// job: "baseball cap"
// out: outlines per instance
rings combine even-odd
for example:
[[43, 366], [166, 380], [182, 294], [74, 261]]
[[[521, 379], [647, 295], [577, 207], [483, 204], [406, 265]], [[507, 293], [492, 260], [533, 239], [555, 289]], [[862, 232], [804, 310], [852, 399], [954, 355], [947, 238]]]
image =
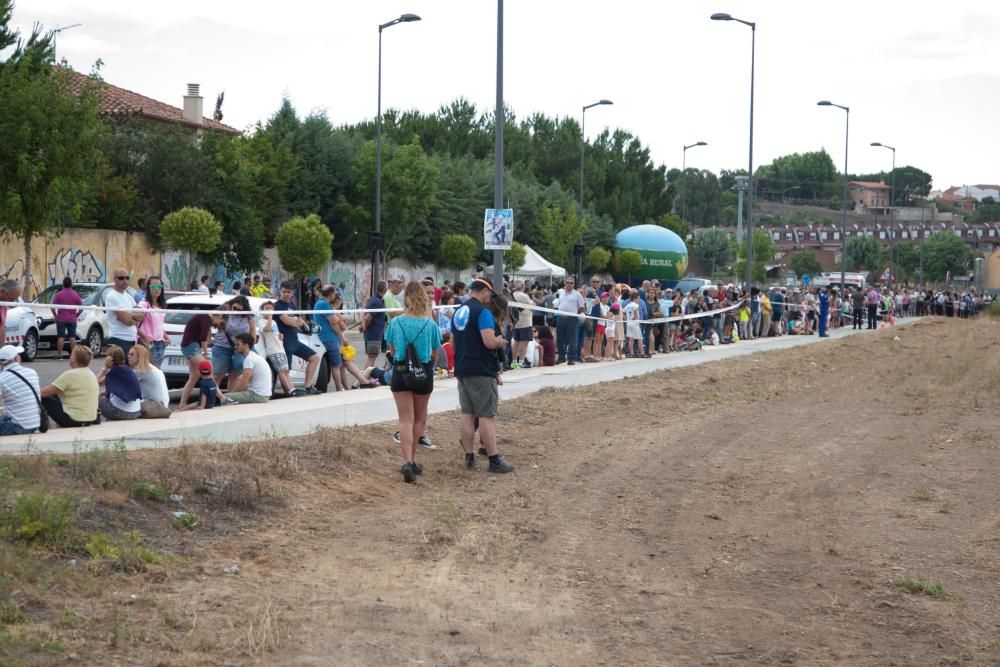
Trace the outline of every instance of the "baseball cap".
[[619, 312], [621, 306], [617, 303], [613, 303], [609, 309], [613, 312]]
[[469, 286], [470, 291], [474, 292], [478, 292], [488, 288], [490, 291], [495, 293], [492, 281], [486, 277], [480, 277], [473, 279]]
[[8, 362], [13, 360], [18, 355], [24, 353], [24, 348], [20, 346], [10, 345], [4, 345], [0, 350], [0, 362]]
[[204, 360], [199, 363], [198, 367], [200, 373], [211, 373], [213, 369], [211, 361]]

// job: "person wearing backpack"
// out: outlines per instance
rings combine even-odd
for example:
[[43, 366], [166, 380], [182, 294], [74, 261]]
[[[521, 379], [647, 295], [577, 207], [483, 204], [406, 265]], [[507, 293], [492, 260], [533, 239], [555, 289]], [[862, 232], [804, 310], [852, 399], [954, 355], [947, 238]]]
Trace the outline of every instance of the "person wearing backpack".
[[394, 362], [390, 388], [397, 408], [401, 451], [403, 462], [400, 471], [405, 482], [413, 483], [423, 470], [415, 461], [416, 441], [425, 433], [429, 398], [433, 390], [434, 364], [441, 341], [440, 330], [436, 322], [429, 317], [431, 303], [420, 281], [412, 281], [406, 285], [404, 293], [404, 312], [390, 320], [385, 336], [389, 357]]

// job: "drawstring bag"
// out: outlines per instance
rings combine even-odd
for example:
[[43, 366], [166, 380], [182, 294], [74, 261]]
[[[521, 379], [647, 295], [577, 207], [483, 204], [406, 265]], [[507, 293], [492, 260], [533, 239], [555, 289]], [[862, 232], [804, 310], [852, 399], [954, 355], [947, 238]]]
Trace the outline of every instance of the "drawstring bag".
[[[405, 387], [410, 391], [419, 392], [427, 389], [433, 381], [433, 375], [420, 360], [413, 342], [403, 333], [407, 341], [404, 360], [400, 362], [396, 362], [394, 372], [399, 374]], [[429, 322], [429, 319], [418, 333], [417, 338], [421, 335]]]

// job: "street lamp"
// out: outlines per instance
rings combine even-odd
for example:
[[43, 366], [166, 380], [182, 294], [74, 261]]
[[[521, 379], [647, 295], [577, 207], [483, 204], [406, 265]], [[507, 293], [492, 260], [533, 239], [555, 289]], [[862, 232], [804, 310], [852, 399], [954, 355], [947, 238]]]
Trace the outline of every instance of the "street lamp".
[[[686, 174], [686, 152], [689, 148], [708, 145], [703, 141], [698, 141], [692, 144], [683, 146], [682, 163], [682, 179]], [[682, 188], [682, 219], [686, 220], [686, 186]]]
[[[580, 174], [579, 195], [578, 223], [581, 229], [583, 224], [584, 190], [584, 166], [586, 141], [585, 130], [585, 123], [586, 111], [591, 108], [604, 105], [612, 105], [613, 101], [606, 99], [602, 99], [594, 103], [582, 107], [581, 140]], [[577, 276], [578, 284], [582, 284], [582, 261], [578, 257], [577, 266]]]
[[818, 106], [831, 106], [839, 108], [845, 111], [845, 143], [844, 176], [843, 205], [841, 237], [842, 243], [842, 251], [841, 290], [846, 290], [846, 235], [849, 185], [848, 180], [848, 148], [849, 126], [849, 107], [833, 103], [827, 100], [822, 100], [817, 103]]
[[720, 21], [735, 21], [750, 27], [752, 35], [751, 48], [750, 104], [749, 122], [748, 197], [747, 237], [746, 252], [746, 289], [750, 289], [752, 281], [752, 251], [753, 225], [752, 221], [753, 205], [753, 144], [754, 88], [755, 52], [755, 33], [756, 23], [736, 18], [726, 13], [716, 13], [711, 15], [711, 20]]
[[785, 203], [784, 197], [786, 193], [790, 192], [790, 191], [802, 189], [800, 185], [796, 185], [785, 189], [781, 192], [781, 195], [782, 203]]
[[873, 147], [882, 147], [892, 151], [892, 170], [890, 174], [890, 217], [894, 219], [894, 185], [896, 154], [896, 148], [879, 142], [873, 142], [869, 145]]
[[384, 246], [381, 233], [381, 172], [382, 162], [381, 139], [382, 124], [381, 103], [382, 57], [382, 33], [384, 29], [400, 23], [420, 21], [420, 17], [414, 14], [403, 14], [397, 18], [378, 26], [379, 39], [378, 44], [377, 108], [376, 125], [376, 140], [375, 229], [370, 245], [373, 252], [371, 293], [375, 293], [375, 287], [381, 273], [381, 253]]

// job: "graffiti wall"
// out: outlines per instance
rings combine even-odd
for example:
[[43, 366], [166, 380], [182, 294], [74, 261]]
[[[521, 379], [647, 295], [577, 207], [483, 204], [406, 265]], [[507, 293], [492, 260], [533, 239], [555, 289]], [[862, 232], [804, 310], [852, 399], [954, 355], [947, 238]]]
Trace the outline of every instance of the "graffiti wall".
[[[135, 277], [147, 276], [159, 270], [161, 256], [149, 247], [144, 234], [94, 229], [69, 229], [55, 239], [39, 239], [33, 245], [30, 271], [31, 279], [30, 297], [51, 285], [61, 282], [67, 275], [76, 282], [106, 282], [110, 271], [123, 266]], [[23, 246], [19, 242], [6, 238], [4, 243], [0, 245], [0, 277], [22, 279], [25, 271]]]

